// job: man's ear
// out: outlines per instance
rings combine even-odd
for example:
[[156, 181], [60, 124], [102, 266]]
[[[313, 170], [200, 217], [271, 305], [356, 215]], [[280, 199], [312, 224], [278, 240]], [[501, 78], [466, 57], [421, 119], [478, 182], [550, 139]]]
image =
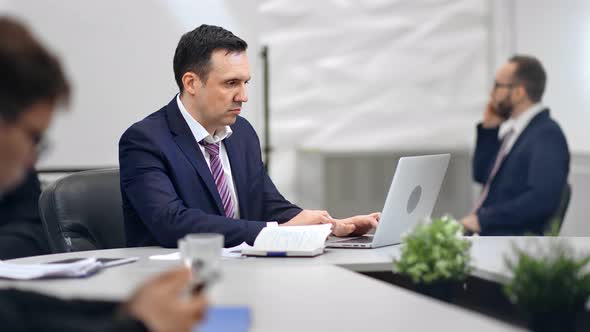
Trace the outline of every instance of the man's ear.
[[528, 96], [525, 88], [524, 85], [519, 85], [517, 88], [517, 94], [518, 100], [521, 100], [526, 99], [530, 96]]
[[187, 72], [182, 76], [182, 81], [184, 89], [188, 94], [192, 95], [196, 95], [201, 87], [202, 83], [199, 77], [193, 72]]

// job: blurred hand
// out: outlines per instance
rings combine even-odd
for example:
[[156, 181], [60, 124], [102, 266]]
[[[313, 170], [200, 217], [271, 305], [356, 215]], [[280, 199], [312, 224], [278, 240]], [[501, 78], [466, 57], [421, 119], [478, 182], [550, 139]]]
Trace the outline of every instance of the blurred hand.
[[202, 319], [206, 308], [206, 302], [205, 297], [201, 294], [192, 294], [186, 297], [185, 292], [189, 283], [191, 273], [189, 269], [183, 268], [167, 272], [149, 281], [139, 288], [123, 306], [123, 310], [127, 311], [130, 315], [142, 321], [151, 332], [189, 332], [198, 321]]
[[491, 100], [487, 105], [484, 114], [482, 124], [484, 128], [495, 128], [500, 126], [502, 122], [506, 121], [505, 120], [497, 114], [494, 108], [493, 102]]
[[281, 224], [281, 226], [293, 226], [312, 225], [330, 223], [334, 221], [327, 211], [319, 210], [302, 210], [300, 213], [286, 223]]
[[368, 215], [359, 215], [344, 219], [336, 219], [333, 223], [332, 233], [337, 236], [362, 235], [377, 227], [379, 221], [382, 213], [376, 212]]
[[481, 232], [481, 228], [476, 214], [470, 214], [462, 219], [461, 222], [466, 230], [467, 230], [474, 233], [479, 233]]

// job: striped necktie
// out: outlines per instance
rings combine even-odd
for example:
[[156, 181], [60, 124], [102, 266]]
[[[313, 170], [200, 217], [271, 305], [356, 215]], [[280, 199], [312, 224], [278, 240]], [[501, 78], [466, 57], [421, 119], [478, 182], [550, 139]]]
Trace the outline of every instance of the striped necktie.
[[491, 184], [500, 167], [508, 152], [508, 144], [510, 140], [514, 133], [512, 128], [504, 137], [492, 169], [489, 175], [483, 190], [478, 200], [473, 209], [473, 213], [476, 213], [478, 209], [482, 206], [489, 192]]
[[228, 182], [219, 156], [220, 148], [219, 143], [209, 143], [202, 140], [198, 143], [203, 145], [210, 157], [210, 169], [217, 187], [225, 212], [225, 217], [234, 218], [235, 214], [234, 207]]

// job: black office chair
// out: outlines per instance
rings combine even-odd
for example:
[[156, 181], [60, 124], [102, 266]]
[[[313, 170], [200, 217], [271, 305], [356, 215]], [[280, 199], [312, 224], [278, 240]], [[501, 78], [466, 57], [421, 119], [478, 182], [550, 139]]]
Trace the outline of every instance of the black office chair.
[[564, 221], [571, 197], [572, 189], [570, 184], [566, 183], [561, 195], [560, 202], [559, 206], [556, 212], [547, 222], [545, 226], [545, 235], [554, 236], [558, 236]]
[[110, 169], [94, 170], [75, 173], [59, 179], [43, 191], [39, 200], [40, 215], [53, 253], [125, 247], [125, 241], [124, 226], [119, 179], [119, 169]]

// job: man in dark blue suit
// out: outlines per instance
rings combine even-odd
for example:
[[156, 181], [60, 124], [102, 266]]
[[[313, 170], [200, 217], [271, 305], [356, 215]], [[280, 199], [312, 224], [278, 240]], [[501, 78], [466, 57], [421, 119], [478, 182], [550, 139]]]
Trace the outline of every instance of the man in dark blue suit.
[[160, 245], [166, 247], [175, 247], [178, 240], [187, 234], [210, 232], [224, 234], [226, 248], [244, 243], [252, 244], [262, 228], [278, 223], [285, 226], [332, 223], [335, 235], [363, 234], [377, 224], [379, 213], [340, 220], [333, 219], [326, 211], [303, 210], [287, 201], [278, 191], [267, 174], [261, 159], [259, 139], [249, 122], [240, 116], [242, 104], [248, 101], [246, 86], [250, 79], [250, 71], [245, 41], [220, 27], [203, 25], [181, 36], [174, 57], [174, 74], [180, 92], [163, 108], [131, 126], [123, 135], [119, 144], [120, 173], [127, 242], [129, 246]]
[[515, 55], [498, 70], [488, 106], [484, 114], [483, 122], [477, 126], [477, 140], [473, 163], [473, 173], [475, 181], [483, 185], [482, 193], [475, 205], [474, 212], [461, 220], [467, 230], [482, 235], [505, 235], [542, 234], [547, 224], [558, 209], [561, 195], [567, 183], [570, 156], [565, 136], [557, 123], [550, 117], [549, 110], [541, 104], [546, 82], [546, 74], [539, 60], [531, 56]]

